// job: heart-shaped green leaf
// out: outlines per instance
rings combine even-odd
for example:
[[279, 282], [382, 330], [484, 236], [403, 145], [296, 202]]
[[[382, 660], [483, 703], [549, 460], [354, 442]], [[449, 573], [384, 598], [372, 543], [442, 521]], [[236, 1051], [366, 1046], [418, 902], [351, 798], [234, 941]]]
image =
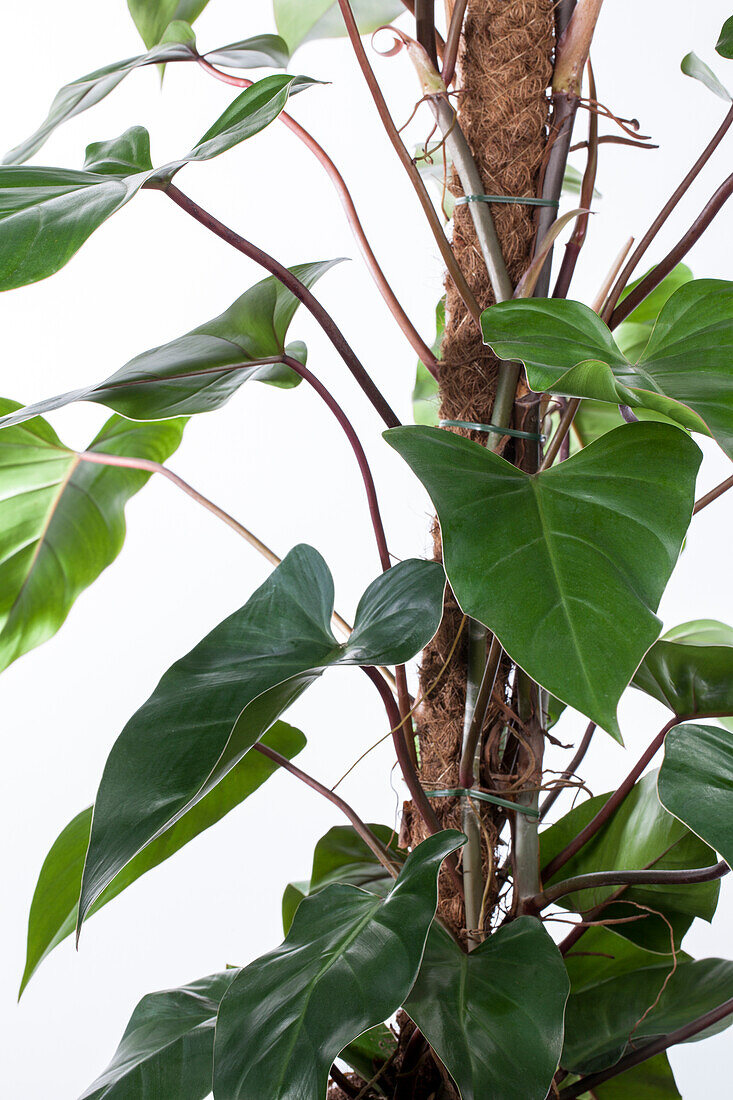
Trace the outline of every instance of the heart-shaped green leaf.
[[[73, 932], [77, 923], [79, 896], [92, 819], [92, 807], [79, 814], [66, 826], [52, 846], [42, 866], [30, 910], [26, 962], [20, 990], [21, 994], [40, 964], [53, 949]], [[96, 912], [143, 875], [172, 856], [190, 841], [220, 820], [262, 785], [279, 767], [259, 752], [248, 752], [223, 780], [161, 837], [151, 843], [121, 871], [92, 907], [90, 915]], [[290, 760], [305, 747], [305, 737], [300, 731], [282, 722], [277, 722], [263, 737], [262, 742]]]
[[89, 146], [83, 171], [14, 165], [0, 167], [0, 290], [12, 289], [43, 279], [63, 267], [102, 223], [133, 198], [142, 187], [162, 188], [187, 162], [208, 160], [253, 136], [277, 118], [291, 94], [314, 83], [306, 78], [277, 74], [257, 82], [238, 96], [186, 157], [154, 169], [150, 157], [148, 132], [142, 127], [133, 127], [117, 139]]
[[[221, 407], [243, 383], [252, 379], [287, 389], [300, 383], [300, 377], [279, 361], [285, 353], [305, 362], [305, 347], [300, 343], [286, 345], [287, 331], [300, 302], [275, 277], [268, 277], [248, 290], [222, 314], [179, 338], [135, 357], [102, 383], [38, 402], [0, 418], [0, 429], [78, 401], [99, 402], [134, 420], [149, 420], [211, 411]], [[290, 270], [305, 286], [310, 287], [339, 260], [296, 265]]]
[[557, 1067], [563, 1044], [563, 1017], [570, 984], [558, 949], [539, 921], [523, 916], [492, 935], [471, 953], [466, 955], [438, 926], [431, 930], [419, 976], [404, 1007], [448, 1069], [459, 1088], [463, 1100], [545, 1100]]
[[156, 45], [164, 38], [171, 23], [178, 22], [193, 24], [207, 5], [208, 0], [127, 0], [129, 10], [142, 39], [149, 50]]
[[666, 633], [647, 653], [633, 679], [633, 685], [664, 704], [677, 716], [687, 718], [733, 714], [733, 629], [714, 620], [701, 620], [683, 624]]
[[[613, 1065], [627, 1052], [652, 1039], [683, 1026], [733, 997], [733, 962], [719, 959], [681, 961], [663, 990], [671, 969], [670, 960], [660, 960], [659, 964], [645, 967], [607, 979], [578, 993], [571, 993], [567, 1006], [565, 1044], [561, 1063], [565, 1069], [578, 1073], [592, 1073]], [[732, 1022], [729, 1017], [714, 1029], [719, 1032]], [[715, 1033], [710, 1029], [699, 1038]]]
[[478, 444], [444, 430], [427, 427], [408, 427], [389, 430], [384, 437], [405, 459], [428, 490], [441, 522], [446, 572], [462, 609], [494, 632], [509, 655], [538, 683], [618, 737], [615, 705], [660, 629], [655, 611], [678, 556], [690, 518], [700, 452], [683, 432], [663, 424], [624, 424], [568, 460], [539, 475], [529, 476]]
[[[186, 23], [179, 22], [168, 29], [178, 33], [165, 35], [167, 40], [141, 55], [114, 63], [75, 80], [61, 88], [52, 102], [48, 115], [40, 127], [23, 142], [8, 152], [3, 159], [3, 164], [21, 164], [39, 151], [53, 131], [71, 118], [89, 109], [103, 99], [133, 71], [139, 68], [162, 63], [196, 61], [198, 57], [193, 33]], [[270, 67], [285, 68], [289, 59], [287, 48], [282, 39], [274, 35], [262, 35], [211, 51], [204, 56], [213, 64], [242, 68]]]
[[[630, 362], [638, 361], [647, 345], [662, 309], [673, 294], [684, 285], [694, 280], [693, 273], [687, 265], [678, 264], [662, 281], [632, 312], [615, 330], [614, 338], [619, 348]], [[642, 276], [629, 284], [621, 296], [621, 302], [655, 269], [652, 268]]]
[[724, 58], [729, 59], [733, 59], [733, 15], [724, 22], [716, 47], [716, 52]]
[[[548, 883], [592, 872], [653, 868], [678, 870], [710, 866], [716, 862], [714, 851], [660, 805], [656, 788], [657, 774], [653, 771], [639, 781], [608, 822]], [[618, 933], [654, 950], [670, 951], [670, 924], [678, 943], [695, 916], [711, 921], [717, 905], [719, 881], [697, 885], [633, 886], [624, 890], [623, 899], [604, 910], [604, 916], [635, 916], [643, 918], [636, 922], [615, 926]], [[599, 811], [611, 795], [605, 794], [593, 798], [572, 810], [541, 835], [543, 865], [549, 863]], [[559, 904], [565, 908], [581, 912], [595, 907], [616, 892], [617, 887], [605, 887], [565, 896]], [[644, 906], [661, 913], [668, 922], [644, 912], [630, 903]]]
[[733, 98], [730, 93], [707, 64], [693, 52], [689, 52], [683, 59], [681, 63], [681, 69], [684, 74], [700, 82], [718, 97], [726, 102], [730, 103]]
[[643, 353], [634, 364], [622, 353], [606, 325], [591, 309], [581, 303], [562, 300], [518, 300], [493, 306], [482, 315], [484, 339], [501, 358], [523, 360], [531, 389], [644, 408], [663, 414], [688, 429], [712, 435], [731, 458], [733, 449], [733, 283], [720, 280], [694, 280], [681, 286], [666, 302]]
[[399, 664], [409, 659], [431, 639], [441, 618], [444, 575], [438, 564], [408, 559], [386, 572], [368, 587], [357, 608], [354, 631], [347, 643], [338, 644], [330, 630], [333, 607], [333, 579], [322, 557], [307, 545], [293, 549], [243, 607], [221, 623], [188, 654], [169, 669], [148, 701], [129, 721], [109, 754], [95, 804], [90, 841], [82, 885], [79, 924], [116, 875], [155, 839], [162, 836], [216, 786], [288, 706], [330, 666]]
[[266, 1100], [325, 1096], [331, 1065], [344, 1047], [369, 1028], [378, 1025], [398, 1009], [408, 995], [418, 973], [426, 939], [437, 905], [437, 876], [442, 861], [466, 839], [455, 831], [444, 831], [425, 840], [409, 856], [397, 881], [385, 900], [348, 885], [331, 885], [301, 903], [284, 944], [240, 971], [221, 1004], [216, 1029], [214, 1069], [215, 1100], [244, 1100], [245, 1096]]
[[[309, 40], [346, 36], [346, 30], [337, 0], [274, 0], [274, 11], [278, 32], [287, 43], [292, 53], [301, 44]], [[351, 6], [361, 33], [368, 34], [391, 21], [404, 11], [404, 5], [398, 0], [351, 0]]]
[[183, 1100], [201, 1100], [210, 1095], [212, 1084], [212, 1058], [216, 1017], [222, 999], [239, 972], [233, 969], [201, 979], [181, 988], [146, 995], [136, 1007], [114, 1057], [105, 1071], [82, 1095], [78, 1100], [130, 1100], [134, 1097], [168, 1097]]
[[[128, 500], [145, 485], [150, 475], [146, 472], [83, 462], [78, 454], [63, 445], [47, 422], [38, 418], [0, 433], [0, 670], [5, 668], [23, 654], [50, 638], [61, 627], [78, 595], [114, 560], [122, 548], [125, 534], [124, 508]], [[181, 419], [145, 425], [133, 424], [114, 415], [88, 447], [90, 452], [126, 456], [162, 462], [179, 446], [185, 421]], [[18, 408], [17, 403], [2, 400], [0, 410], [7, 413]]]
[[733, 736], [730, 731], [715, 727], [684, 723], [672, 729], [665, 738], [665, 755], [658, 779], [658, 792], [660, 800], [667, 810], [691, 829], [725, 859], [729, 865], [733, 864]]

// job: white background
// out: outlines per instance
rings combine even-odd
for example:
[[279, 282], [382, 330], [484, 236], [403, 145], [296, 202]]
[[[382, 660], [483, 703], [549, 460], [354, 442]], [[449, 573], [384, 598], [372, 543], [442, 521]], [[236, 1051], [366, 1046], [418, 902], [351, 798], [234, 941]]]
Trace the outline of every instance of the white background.
[[[69, 939], [46, 961], [17, 1007], [28, 908], [42, 859], [61, 828], [92, 800], [107, 753], [127, 718], [146, 698], [165, 669], [246, 598], [268, 573], [268, 565], [230, 531], [164, 481], [150, 484], [128, 507], [129, 533], [123, 554], [75, 606], [59, 635], [3, 673], [0, 825], [4, 850], [0, 987], [3, 1045], [3, 1095], [21, 1100], [73, 1100], [106, 1064], [140, 995], [252, 959], [281, 940], [280, 895], [287, 880], [307, 877], [313, 844], [338, 818], [330, 806], [286, 776], [279, 776], [211, 831], [124, 894], [86, 925], [78, 955]], [[145, 192], [93, 236], [69, 266], [51, 280], [0, 297], [4, 396], [26, 402], [101, 379], [137, 353], [174, 337], [217, 314], [262, 275], [255, 267], [193, 222], [159, 193]], [[311, 542], [325, 555], [336, 577], [337, 604], [346, 617], [379, 568], [357, 471], [338, 426], [306, 386], [288, 394], [251, 384], [219, 412], [193, 420], [171, 466], [283, 553], [298, 541]], [[625, 238], [640, 234], [722, 118], [723, 104], [679, 73], [680, 57], [695, 48], [733, 85], [733, 68], [713, 51], [729, 0], [614, 0], [603, 14], [593, 53], [600, 98], [622, 116], [636, 116], [661, 147], [656, 153], [605, 146], [598, 183], [603, 195], [573, 293], [590, 302]], [[324, 278], [318, 292], [399, 414], [408, 421], [415, 360], [362, 267], [338, 204], [318, 165], [283, 127], [277, 125], [214, 163], [187, 168], [176, 181], [204, 206], [289, 264], [341, 255], [358, 257]], [[332, 82], [299, 96], [292, 109], [340, 163], [377, 253], [406, 308], [429, 342], [442, 270], [432, 238], [373, 112], [348, 47], [343, 42], [307, 45], [290, 68]], [[37, 126], [60, 84], [141, 49], [123, 1], [74, 0], [65, 6], [42, 0], [3, 11], [0, 148], [9, 148]], [[162, 95], [153, 69], [135, 73], [104, 103], [62, 128], [36, 162], [78, 167], [86, 142], [109, 138], [138, 122], [151, 130], [154, 162], [163, 163], [188, 149], [233, 98], [233, 92], [190, 65], [168, 68]], [[310, 344], [310, 364], [345, 404], [367, 445], [381, 493], [391, 548], [399, 557], [426, 552], [429, 505], [420, 487], [380, 438], [381, 423], [309, 317], [300, 314], [291, 332]], [[381, 706], [367, 680], [354, 670], [327, 675], [288, 715], [310, 738], [300, 763], [330, 784], [386, 728]], [[720, 501], [697, 519], [660, 611], [667, 627], [698, 616], [733, 620], [730, 568], [730, 502]], [[620, 778], [667, 717], [662, 708], [631, 693], [620, 709], [628, 752], [599, 734], [590, 767], [592, 788], [598, 794]], [[729, 1036], [671, 1053], [684, 1100], [723, 1095], [732, 1067]], [[197, 25], [199, 42], [205, 50], [273, 29], [269, 0], [214, 0]], [[357, 770], [342, 791], [366, 819], [394, 822], [399, 799], [386, 745]], [[689, 259], [697, 276], [731, 277], [732, 209], [725, 211]], [[657, 242], [651, 261], [667, 250], [730, 168], [730, 139]], [[715, 928], [697, 922], [685, 944], [696, 955], [729, 951], [733, 884], [726, 882]], [[375, 62], [398, 121], [406, 119], [418, 95], [407, 61]], [[83, 447], [107, 415], [89, 404], [58, 412], [52, 421], [69, 444]], [[720, 451], [706, 444], [701, 492], [730, 472]], [[562, 728], [569, 741], [584, 725], [571, 715]], [[411, 131], [416, 141], [426, 135], [423, 122]]]

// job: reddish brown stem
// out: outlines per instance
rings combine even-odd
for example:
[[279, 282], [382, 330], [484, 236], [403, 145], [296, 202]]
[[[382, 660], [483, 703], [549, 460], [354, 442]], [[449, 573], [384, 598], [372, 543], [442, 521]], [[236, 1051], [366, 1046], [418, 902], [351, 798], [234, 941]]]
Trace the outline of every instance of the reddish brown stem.
[[594, 1074], [583, 1077], [559, 1093], [559, 1100], [571, 1100], [591, 1091], [606, 1081], [623, 1073], [678, 1044], [686, 1042], [733, 1014], [733, 997], [716, 1008], [674, 1031], [660, 1037], [648, 1044], [628, 1054], [609, 1068]]
[[[581, 250], [586, 240], [590, 213], [580, 214], [572, 235], [566, 246], [565, 253], [553, 294], [554, 298], [566, 298], [568, 293]], [[586, 169], [582, 181], [579, 205], [586, 210], [591, 211], [598, 168], [598, 115], [591, 111], [589, 119], [588, 155]], [[588, 64], [589, 84], [591, 94], [595, 99], [596, 87], [592, 67], [589, 60]]]
[[733, 475], [718, 485], [698, 500], [695, 504], [693, 510], [693, 515], [697, 514], [703, 509], [713, 502], [733, 487]]
[[639, 263], [662, 227], [720, 144], [723, 138], [733, 123], [733, 105], [719, 128], [700, 156], [652, 223], [647, 232], [641, 240], [618, 279], [605, 306], [602, 316], [607, 322], [613, 313], [623, 291]]
[[456, 0], [451, 17], [447, 35], [443, 60], [442, 77], [447, 88], [454, 79], [460, 43], [468, 0]]
[[596, 729], [596, 723], [590, 722], [587, 728], [576, 753], [560, 777], [558, 784], [553, 790], [549, 792], [540, 809], [540, 818], [544, 819], [551, 808], [559, 797], [563, 790], [562, 782], [569, 779], [576, 774], [579, 767], [588, 751]]
[[363, 391], [388, 427], [401, 426], [399, 420], [348, 343], [331, 316], [314, 296], [284, 265], [255, 245], [238, 234], [201, 207], [170, 182], [163, 190], [165, 194], [182, 209], [215, 235], [261, 266], [276, 278], [300, 301], [316, 320], [333, 345]]
[[530, 900], [530, 911], [537, 913], [566, 896], [589, 889], [600, 889], [610, 886], [664, 885], [693, 885], [717, 880], [730, 873], [730, 868], [726, 862], [722, 861], [713, 866], [680, 870], [653, 870], [641, 869], [637, 870], [596, 872], [575, 876], [548, 887]]
[[407, 173], [425, 214], [448, 272], [473, 319], [480, 325], [480, 308], [460, 268], [423, 180], [401, 138], [370, 64], [362, 42], [349, 0], [338, 0], [339, 5], [356, 58], [374, 102], [385, 131]]
[[[382, 698], [390, 725], [395, 752], [404, 779], [412, 799], [431, 835], [442, 831], [442, 827], [422, 786], [408, 749], [404, 730], [405, 726], [396, 701], [384, 679], [375, 668], [365, 666], [364, 671], [369, 677]], [[460, 896], [463, 896], [463, 883], [457, 868], [455, 854], [446, 859], [446, 865]]]
[[322, 399], [333, 414], [347, 437], [356, 458], [364, 483], [369, 509], [383, 571], [390, 569], [391, 562], [377, 496], [376, 488], [369, 464], [361, 442], [353, 426], [344, 411], [322, 382], [299, 361], [288, 355], [283, 355], [282, 361], [309, 384]]
[[615, 328], [657, 287], [685, 256], [706, 230], [733, 193], [733, 174], [731, 174], [716, 191], [685, 235], [660, 263], [654, 267], [614, 310], [608, 322], [609, 328]]
[[[360, 220], [351, 194], [342, 175], [328, 154], [312, 135], [287, 113], [283, 111], [278, 118], [313, 154], [325, 170], [336, 190], [345, 212], [348, 223], [360, 249], [366, 265], [378, 289], [394, 318], [415, 352], [433, 375], [437, 376], [438, 361], [431, 350], [422, 339], [399, 302], [374, 254]], [[253, 82], [247, 78], [232, 76], [219, 70], [202, 57], [198, 59], [200, 66], [211, 75], [228, 84], [240, 87], [250, 87]]]
[[392, 877], [397, 879], [398, 873], [391, 860], [388, 853], [378, 839], [350, 806], [341, 798], [307, 773], [301, 770], [289, 760], [267, 746], [257, 742], [253, 747], [257, 751], [271, 760], [325, 798], [339, 809], [349, 820], [357, 833]]

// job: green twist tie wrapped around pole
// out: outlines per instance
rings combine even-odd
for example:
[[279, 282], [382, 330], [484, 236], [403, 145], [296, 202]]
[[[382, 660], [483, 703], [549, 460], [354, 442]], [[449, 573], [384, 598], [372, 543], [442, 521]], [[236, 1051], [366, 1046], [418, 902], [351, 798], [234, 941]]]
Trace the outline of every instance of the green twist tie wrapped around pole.
[[515, 429], [501, 427], [494, 425], [459, 420], [441, 419], [439, 423], [440, 428], [451, 427], [458, 427], [471, 430], [510, 436], [516, 438], [545, 442], [546, 436], [537, 433], [527, 432]]
[[426, 795], [430, 798], [439, 797], [467, 797], [491, 803], [526, 815], [538, 819], [540, 816], [539, 811], [529, 807], [525, 807], [518, 804], [491, 794], [476, 789], [460, 788], [439, 790], [425, 790]]
[[556, 209], [559, 207], [559, 200], [532, 197], [530, 196], [509, 196], [474, 194], [471, 194], [455, 199], [455, 205], [467, 204], [473, 202], [478, 202], [512, 204], [521, 204], [540, 207], [550, 207]]

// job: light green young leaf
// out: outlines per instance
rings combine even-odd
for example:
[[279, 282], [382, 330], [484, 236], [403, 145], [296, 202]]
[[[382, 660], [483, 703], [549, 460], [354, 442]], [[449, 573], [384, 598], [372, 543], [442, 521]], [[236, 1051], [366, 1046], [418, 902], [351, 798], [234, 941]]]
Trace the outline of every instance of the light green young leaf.
[[[123, 545], [125, 533], [124, 509], [128, 500], [145, 485], [150, 475], [142, 471], [82, 462], [76, 453], [63, 445], [49, 425], [39, 418], [0, 433], [0, 670], [56, 633], [64, 622], [75, 600], [117, 556]], [[88, 447], [89, 451], [164, 462], [179, 446], [185, 421], [181, 419], [149, 425], [133, 424], [114, 415]], [[16, 402], [0, 401], [0, 411], [9, 412], [17, 408]]]
[[[714, 851], [660, 804], [656, 789], [657, 774], [653, 771], [639, 781], [608, 823], [545, 885], [586, 873], [648, 868], [677, 870], [710, 866], [716, 862]], [[626, 889], [622, 900], [605, 909], [604, 916], [636, 916], [644, 919], [614, 926], [618, 934], [655, 951], [670, 952], [670, 924], [679, 943], [695, 916], [712, 921], [719, 893], [719, 881], [695, 885], [633, 886]], [[572, 810], [541, 835], [542, 861], [546, 865], [591, 820], [608, 799], [609, 793], [595, 797]], [[615, 891], [614, 886], [570, 894], [558, 902], [563, 908], [584, 912], [607, 900]], [[634, 908], [633, 902], [662, 914], [668, 921]]]
[[185, 158], [154, 169], [150, 158], [149, 135], [143, 127], [133, 127], [117, 139], [89, 146], [83, 171], [15, 165], [0, 167], [0, 290], [12, 289], [46, 278], [62, 268], [105, 220], [129, 202], [142, 187], [161, 188], [188, 162], [208, 160], [258, 133], [281, 114], [289, 95], [313, 83], [306, 78], [278, 75], [263, 78], [239, 95]]
[[[667, 1055], [662, 1053], [596, 1087], [594, 1091], [597, 1100], [663, 1100], [682, 1100]], [[581, 1100], [591, 1100], [586, 1094]]]
[[684, 74], [700, 82], [718, 97], [729, 103], [733, 100], [730, 93], [707, 64], [700, 59], [695, 53], [691, 52], [684, 57], [681, 63], [681, 69]]
[[146, 995], [137, 1006], [112, 1061], [104, 1072], [82, 1095], [78, 1100], [130, 1100], [134, 1097], [169, 1097], [173, 1100], [203, 1100], [210, 1095], [212, 1084], [212, 1063], [216, 1017], [222, 998], [237, 976], [238, 970], [228, 970], [179, 988]]
[[285, 943], [240, 971], [221, 1004], [217, 1022], [214, 1063], [214, 1094], [217, 1100], [285, 1100], [290, 1097], [325, 1097], [331, 1065], [342, 1050], [359, 1035], [388, 1018], [401, 1006], [416, 979], [437, 902], [437, 877], [442, 861], [466, 839], [456, 831], [445, 831], [429, 837], [410, 854], [397, 881], [385, 900], [348, 885], [331, 885], [300, 904]]
[[716, 52], [721, 56], [727, 59], [733, 59], [733, 15], [724, 22], [716, 47]]
[[[424, 364], [419, 360], [417, 364], [416, 378], [412, 396], [413, 413], [416, 424], [436, 426], [439, 418], [438, 407], [438, 383]], [[434, 355], [439, 359], [445, 330], [445, 298], [441, 298], [436, 308], [436, 336], [431, 349]]]
[[648, 344], [636, 363], [628, 361], [599, 315], [583, 304], [564, 300], [527, 300], [507, 302], [491, 307], [481, 316], [485, 340], [501, 358], [524, 361], [530, 387], [537, 392], [550, 392], [649, 409], [665, 415], [689, 430], [712, 435], [728, 455], [733, 458], [733, 283], [720, 280], [695, 280], [679, 287], [662, 308]]
[[700, 452], [685, 434], [672, 426], [638, 423], [613, 431], [565, 462], [532, 478], [481, 446], [443, 429], [410, 427], [389, 430], [384, 437], [403, 456], [429, 492], [441, 524], [446, 572], [461, 608], [495, 633], [506, 651], [537, 683], [618, 737], [615, 706], [661, 626], [654, 612], [677, 559], [690, 519]]
[[[137, 356], [101, 383], [35, 403], [0, 418], [1, 429], [77, 401], [98, 402], [133, 420], [148, 420], [213, 411], [224, 405], [243, 383], [253, 379], [283, 388], [290, 388], [300, 383], [301, 378], [279, 360], [286, 352], [301, 361], [305, 361], [305, 348], [300, 342], [287, 346], [287, 332], [300, 302], [276, 278], [268, 277], [248, 290], [222, 314], [179, 338]], [[311, 288], [338, 260], [298, 265], [290, 270], [306, 286]]]
[[[92, 807], [79, 814], [65, 827], [52, 846], [43, 864], [34, 894], [29, 916], [26, 962], [20, 989], [20, 995], [39, 966], [55, 947], [73, 933], [77, 923], [79, 896], [92, 819]], [[220, 820], [262, 785], [279, 767], [259, 752], [249, 752], [227, 775], [222, 782], [204, 797], [163, 836], [152, 842], [120, 872], [90, 910], [91, 916], [143, 875], [172, 856], [190, 841]], [[305, 747], [305, 737], [300, 731], [282, 722], [277, 722], [263, 737], [262, 742], [290, 760]]]
[[[144, 54], [114, 63], [73, 81], [60, 89], [52, 103], [47, 117], [40, 127], [23, 142], [8, 152], [3, 159], [2, 164], [21, 164], [39, 151], [53, 131], [71, 118], [87, 110], [102, 100], [134, 70], [151, 65], [180, 61], [189, 62], [198, 59], [193, 32], [187, 24], [180, 22], [171, 25], [164, 41]], [[213, 64], [242, 68], [270, 67], [285, 68], [289, 59], [285, 43], [276, 35], [262, 35], [209, 52], [205, 56]]]
[[667, 810], [692, 830], [723, 857], [729, 865], [733, 863], [733, 736], [730, 731], [716, 727], [693, 724], [684, 724], [672, 728], [665, 740], [665, 758], [659, 773], [658, 788], [659, 799]]
[[[662, 309], [675, 292], [694, 278], [691, 270], [686, 264], [678, 264], [663, 280], [632, 312], [618, 327], [614, 333], [614, 338], [625, 357], [631, 362], [639, 361], [646, 347]], [[650, 272], [646, 272], [643, 276], [629, 284], [621, 296], [620, 301], [624, 300]]]
[[664, 704], [680, 718], [709, 717], [733, 713], [733, 629], [725, 624], [710, 620], [701, 620], [683, 624], [666, 633], [647, 653], [633, 679], [633, 685]]
[[408, 559], [389, 570], [368, 587], [357, 608], [354, 630], [347, 643], [338, 643], [329, 628], [333, 609], [333, 580], [324, 559], [311, 547], [294, 548], [242, 608], [221, 623], [188, 654], [169, 669], [148, 701], [129, 721], [109, 754], [96, 801], [79, 907], [79, 925], [97, 899], [127, 864], [153, 841], [162, 836], [218, 784], [288, 706], [330, 666], [399, 664], [409, 659], [431, 639], [441, 619], [444, 573], [438, 564]]
[[[337, 0], [274, 0], [274, 11], [278, 32], [287, 43], [292, 53], [300, 45], [310, 40], [346, 36], [346, 30]], [[404, 11], [404, 5], [398, 0], [351, 0], [351, 6], [361, 33], [368, 34], [389, 23]]]
[[560, 952], [540, 922], [529, 917], [521, 917], [498, 931], [467, 955], [437, 925], [431, 930], [419, 975], [404, 1007], [454, 1078], [464, 1100], [545, 1100], [559, 1062], [563, 1041], [563, 1016], [570, 985]]
[[174, 22], [182, 22], [192, 25], [208, 4], [208, 0], [127, 0], [129, 10], [146, 48], [150, 49], [159, 44], [163, 38], [169, 25]]

